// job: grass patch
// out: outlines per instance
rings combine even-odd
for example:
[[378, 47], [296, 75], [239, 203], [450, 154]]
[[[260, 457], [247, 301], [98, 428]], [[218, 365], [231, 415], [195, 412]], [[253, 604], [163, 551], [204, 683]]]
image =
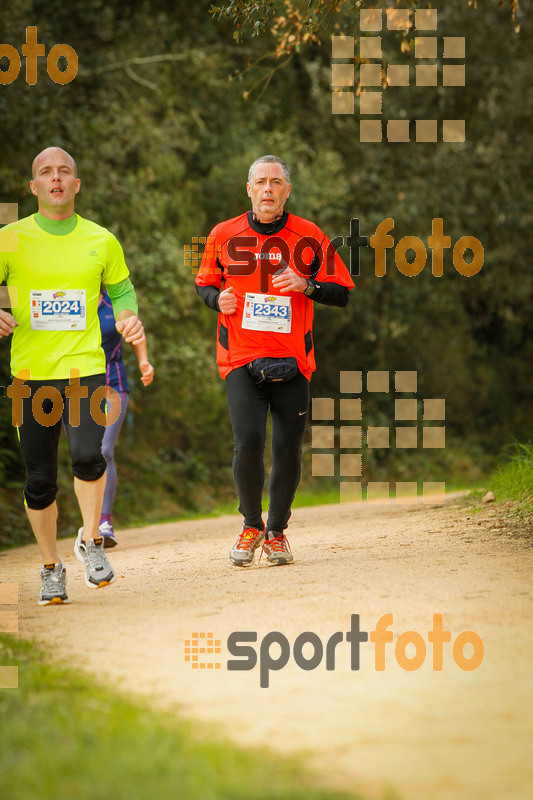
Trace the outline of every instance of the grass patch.
[[504, 463], [478, 486], [472, 487], [465, 501], [475, 504], [469, 508], [469, 513], [479, 513], [487, 507], [481, 502], [484, 496], [489, 490], [494, 493], [496, 506], [500, 508], [510, 516], [516, 516], [520, 517], [533, 516], [533, 443], [515, 443], [506, 449], [507, 455]]
[[[308, 487], [298, 488], [292, 507], [297, 508], [327, 505], [339, 505], [339, 483], [326, 484], [314, 489]], [[159, 519], [158, 523], [218, 517], [223, 515], [238, 514], [238, 501], [236, 497], [231, 501], [218, 504], [210, 510], [188, 511], [163, 519]], [[460, 482], [455, 482], [450, 484], [446, 483], [446, 493], [472, 490], [472, 483]], [[263, 510], [268, 509], [269, 498], [267, 492], [263, 496]], [[391, 489], [388, 496], [384, 491], [381, 495], [383, 499], [389, 498], [394, 500], [394, 493]], [[423, 491], [421, 482], [417, 488], [417, 495], [422, 497]], [[363, 487], [363, 498], [366, 499], [366, 487]], [[148, 524], [139, 520], [138, 525], [142, 526]], [[479, 492], [481, 498], [481, 489], [474, 489]]]
[[0, 638], [0, 664], [19, 665], [19, 689], [0, 690], [0, 795], [9, 800], [163, 800], [170, 797], [194, 800], [356, 800], [356, 796], [317, 788], [296, 761], [275, 757], [264, 751], [243, 750], [223, 742], [206, 741], [193, 734], [192, 725], [167, 714], [154, 712], [145, 705], [131, 701], [95, 684], [88, 678], [73, 671], [48, 662], [43, 652], [30, 643], [3, 634]]
[[490, 487], [494, 493], [497, 501], [510, 501], [517, 506], [519, 511], [523, 513], [533, 513], [533, 443], [515, 443], [513, 447], [514, 451], [507, 462], [497, 470], [490, 482]]

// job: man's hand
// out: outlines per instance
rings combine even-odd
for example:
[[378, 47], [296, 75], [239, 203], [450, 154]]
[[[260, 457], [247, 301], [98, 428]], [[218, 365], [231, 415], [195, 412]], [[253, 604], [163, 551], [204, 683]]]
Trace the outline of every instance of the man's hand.
[[221, 313], [229, 315], [235, 313], [237, 306], [237, 299], [231, 286], [221, 292], [218, 297], [218, 303], [219, 309]]
[[0, 308], [0, 337], [6, 337], [12, 334], [14, 327], [18, 326], [18, 324], [13, 316], [8, 312]]
[[146, 341], [143, 325], [139, 317], [135, 315], [131, 315], [124, 318], [119, 318], [123, 312], [119, 312], [118, 318], [116, 322], [116, 328], [122, 335], [125, 340], [133, 345], [138, 345], [145, 341]]
[[290, 292], [298, 292], [303, 293], [307, 287], [307, 280], [300, 275], [288, 266], [281, 274], [277, 274], [273, 276], [272, 281], [273, 287], [282, 294], [286, 294]]
[[148, 386], [152, 382], [154, 374], [154, 368], [148, 360], [139, 362], [139, 368], [141, 372], [141, 380], [144, 386]]

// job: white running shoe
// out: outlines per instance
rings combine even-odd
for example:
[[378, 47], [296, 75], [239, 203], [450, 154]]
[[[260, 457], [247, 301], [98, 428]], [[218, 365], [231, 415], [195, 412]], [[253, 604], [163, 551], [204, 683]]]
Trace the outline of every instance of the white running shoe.
[[116, 579], [116, 575], [108, 560], [104, 550], [104, 543], [102, 537], [90, 539], [86, 542], [83, 541], [83, 526], [79, 531], [74, 547], [74, 552], [76, 556], [86, 566], [85, 577], [86, 585], [90, 588], [101, 588], [113, 583]]
[[41, 569], [41, 586], [38, 603], [40, 605], [52, 605], [67, 603], [71, 603], [67, 596], [66, 587], [67, 578], [66, 575], [66, 570], [61, 560], [55, 563], [53, 569], [48, 569], [43, 565]]

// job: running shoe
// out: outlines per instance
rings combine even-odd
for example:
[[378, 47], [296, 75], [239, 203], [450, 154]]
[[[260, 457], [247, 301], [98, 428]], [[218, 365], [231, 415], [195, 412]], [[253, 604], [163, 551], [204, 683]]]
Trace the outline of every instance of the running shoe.
[[107, 521], [103, 521], [99, 526], [99, 532], [103, 539], [104, 544], [104, 548], [112, 548], [116, 547], [118, 543], [111, 523]]
[[260, 558], [265, 553], [268, 565], [286, 565], [294, 562], [294, 557], [291, 551], [287, 537], [282, 533], [274, 531], [269, 531], [270, 538], [264, 540]]
[[95, 539], [90, 539], [86, 542], [83, 542], [83, 526], [79, 531], [74, 547], [74, 552], [76, 556], [86, 566], [85, 577], [85, 583], [90, 588], [99, 588], [104, 587], [112, 583], [116, 580], [116, 575], [107, 558], [104, 551], [104, 545], [102, 537]]
[[66, 591], [66, 584], [67, 580], [65, 567], [61, 561], [54, 564], [53, 569], [47, 568], [43, 565], [41, 569], [41, 586], [38, 603], [40, 605], [44, 605], [70, 603]]
[[254, 564], [255, 554], [255, 550], [262, 544], [264, 537], [264, 522], [261, 530], [256, 528], [248, 527], [243, 529], [236, 542], [230, 551], [229, 559], [232, 564], [236, 566], [246, 567]]

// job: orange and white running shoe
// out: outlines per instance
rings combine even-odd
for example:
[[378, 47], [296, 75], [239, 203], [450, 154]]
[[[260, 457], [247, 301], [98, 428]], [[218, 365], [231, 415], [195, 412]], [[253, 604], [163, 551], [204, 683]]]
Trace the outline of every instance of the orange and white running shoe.
[[265, 539], [260, 557], [265, 553], [268, 565], [286, 565], [294, 562], [294, 557], [291, 551], [289, 543], [285, 534], [270, 530], [269, 534], [271, 538]]
[[229, 558], [230, 562], [235, 566], [246, 567], [252, 565], [255, 559], [255, 550], [262, 544], [265, 533], [264, 522], [261, 529], [250, 527], [244, 527], [236, 542], [230, 551]]

